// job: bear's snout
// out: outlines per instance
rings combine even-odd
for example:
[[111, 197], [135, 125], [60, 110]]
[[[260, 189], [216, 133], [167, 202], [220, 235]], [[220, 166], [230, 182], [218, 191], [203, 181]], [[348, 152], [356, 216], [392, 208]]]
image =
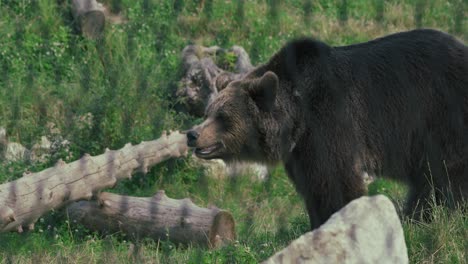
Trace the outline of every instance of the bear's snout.
[[196, 147], [196, 142], [199, 136], [199, 134], [198, 132], [194, 130], [191, 130], [187, 132], [187, 145], [190, 147]]

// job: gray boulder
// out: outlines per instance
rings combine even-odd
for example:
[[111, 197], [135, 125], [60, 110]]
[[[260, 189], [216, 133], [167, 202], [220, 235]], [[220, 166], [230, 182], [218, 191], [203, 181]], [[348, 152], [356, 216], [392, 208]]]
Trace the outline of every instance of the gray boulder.
[[237, 162], [226, 164], [222, 159], [204, 160], [192, 155], [191, 163], [197, 166], [201, 166], [205, 171], [208, 176], [212, 178], [219, 179], [235, 177], [242, 175], [244, 176], [248, 175], [252, 176], [252, 179], [255, 180], [265, 181], [269, 176], [269, 171], [267, 166], [262, 164], [255, 163]]
[[357, 263], [361, 264], [368, 263], [391, 264], [408, 263], [407, 249], [401, 224], [396, 211], [391, 201], [382, 194], [370, 197], [362, 197], [353, 201], [332, 216], [327, 222], [317, 229], [303, 235], [294, 241], [286, 248], [278, 252], [263, 263], [267, 264], [280, 263]]
[[3, 155], [4, 160], [11, 162], [18, 161], [22, 161], [26, 159], [29, 155], [29, 151], [22, 145], [18, 143], [12, 142], [11, 142], [6, 145], [6, 148]]
[[1, 127], [0, 128], [0, 145], [6, 145], [7, 143], [8, 142], [5, 128]]
[[33, 145], [30, 155], [29, 160], [35, 162], [45, 162], [50, 157], [50, 153], [52, 144], [46, 136], [41, 136], [41, 141]]

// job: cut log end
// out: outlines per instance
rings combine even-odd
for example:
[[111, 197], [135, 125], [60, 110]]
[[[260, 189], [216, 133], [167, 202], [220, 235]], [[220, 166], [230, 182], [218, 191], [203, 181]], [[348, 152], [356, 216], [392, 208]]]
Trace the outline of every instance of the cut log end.
[[233, 216], [229, 212], [225, 211], [219, 211], [214, 218], [212, 226], [209, 235], [209, 248], [217, 248], [227, 244], [235, 240], [236, 239], [235, 226], [235, 222]]
[[9, 207], [8, 206], [0, 208], [0, 226], [4, 226], [7, 225], [12, 222], [16, 221], [14, 211]]
[[125, 234], [131, 239], [146, 237], [156, 239], [169, 239], [175, 243], [188, 244], [197, 244], [213, 248], [223, 246], [235, 239], [235, 224], [234, 219], [230, 213], [217, 209], [210, 209], [198, 207], [187, 199], [172, 199], [166, 196], [163, 191], [159, 191], [154, 197], [135, 197], [125, 196], [109, 193], [102, 193], [97, 201], [86, 202], [82, 201], [70, 205], [67, 209], [71, 219], [83, 225], [90, 230], [98, 231], [108, 234], [118, 232]]
[[87, 37], [91, 39], [98, 39], [102, 37], [103, 35], [105, 24], [105, 16], [103, 12], [95, 10], [86, 13], [81, 16], [79, 20], [80, 20], [80, 27], [81, 31], [85, 37]]

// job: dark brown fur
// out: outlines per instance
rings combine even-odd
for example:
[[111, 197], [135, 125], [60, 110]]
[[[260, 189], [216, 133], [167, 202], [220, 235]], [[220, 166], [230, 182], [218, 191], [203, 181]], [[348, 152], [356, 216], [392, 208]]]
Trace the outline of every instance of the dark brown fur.
[[408, 212], [418, 212], [426, 207], [431, 189], [435, 189], [436, 200], [452, 206], [468, 196], [468, 50], [466, 46], [447, 34], [432, 30], [416, 30], [392, 35], [362, 44], [340, 47], [330, 47], [319, 41], [307, 39], [297, 40], [284, 47], [267, 63], [255, 69], [241, 81], [231, 82], [219, 95], [207, 109], [207, 121], [189, 133], [189, 145], [197, 148], [195, 153], [203, 158], [215, 158], [249, 160], [270, 163], [282, 162], [300, 194], [304, 197], [312, 227], [317, 227], [348, 202], [364, 194], [365, 190], [361, 174], [367, 172], [407, 182], [410, 188]]

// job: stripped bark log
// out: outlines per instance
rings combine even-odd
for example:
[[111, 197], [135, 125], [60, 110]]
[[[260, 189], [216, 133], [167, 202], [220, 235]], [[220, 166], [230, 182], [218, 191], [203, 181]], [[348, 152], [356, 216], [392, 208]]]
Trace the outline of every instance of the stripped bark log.
[[188, 244], [192, 243], [215, 248], [235, 239], [235, 223], [231, 213], [215, 208], [202, 208], [197, 206], [188, 198], [179, 200], [168, 198], [162, 190], [152, 197], [144, 198], [124, 196], [110, 193], [101, 193], [97, 201], [80, 201], [67, 207], [70, 219], [82, 224], [89, 229], [109, 234], [122, 232], [132, 239], [136, 239], [144, 237], [156, 240], [169, 240], [176, 243]]
[[10, 231], [15, 229], [21, 233], [26, 225], [30, 229], [34, 229], [34, 224], [39, 217], [50, 210], [59, 208], [71, 202], [86, 199], [90, 199], [100, 190], [114, 186], [119, 179], [130, 178], [135, 169], [146, 173], [149, 167], [170, 158], [184, 156], [188, 153], [185, 135], [178, 132], [174, 132], [168, 135], [164, 134], [158, 140], [143, 142], [134, 146], [130, 144], [119, 150], [108, 150], [102, 155], [94, 156], [86, 155], [77, 161], [67, 164], [60, 160], [56, 166], [37, 173], [30, 173], [17, 180], [0, 185], [0, 232]]

